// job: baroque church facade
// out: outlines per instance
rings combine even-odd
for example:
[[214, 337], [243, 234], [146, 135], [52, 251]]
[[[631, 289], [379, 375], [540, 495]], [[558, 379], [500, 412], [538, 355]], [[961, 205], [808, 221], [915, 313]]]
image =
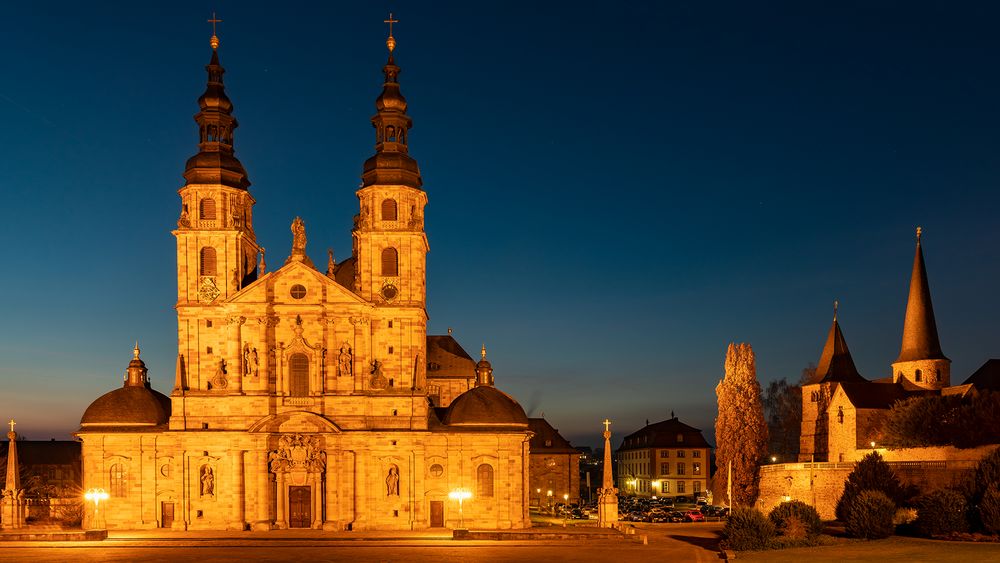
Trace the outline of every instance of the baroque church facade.
[[137, 344], [122, 387], [100, 397], [85, 411], [77, 435], [82, 442], [84, 489], [103, 488], [111, 495], [99, 514], [88, 513], [86, 525], [112, 528], [245, 529], [309, 528], [335, 530], [413, 529], [459, 525], [459, 505], [448, 494], [460, 488], [472, 494], [463, 508], [465, 524], [479, 528], [527, 528], [530, 423], [517, 401], [495, 388], [484, 346], [477, 364], [452, 337], [427, 335], [425, 206], [428, 202], [417, 163], [407, 152], [411, 122], [399, 84], [391, 34], [383, 88], [375, 103], [375, 154], [364, 163], [351, 256], [320, 271], [306, 254], [307, 234], [301, 218], [293, 221], [291, 253], [280, 267], [269, 272], [253, 227], [254, 204], [247, 173], [232, 149], [237, 121], [224, 87], [217, 40], [213, 34], [206, 92], [198, 100], [199, 151], [186, 164], [176, 236], [177, 270], [177, 361], [174, 387], [168, 397], [152, 389]]

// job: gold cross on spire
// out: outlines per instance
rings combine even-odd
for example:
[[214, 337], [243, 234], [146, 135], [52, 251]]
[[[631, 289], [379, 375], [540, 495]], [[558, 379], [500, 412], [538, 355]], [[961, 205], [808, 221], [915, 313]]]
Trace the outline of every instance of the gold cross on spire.
[[605, 428], [605, 432], [608, 432], [610, 428], [611, 421], [610, 420], [606, 418], [603, 422]]
[[386, 43], [388, 50], [392, 53], [396, 45], [396, 42], [393, 36], [392, 31], [393, 24], [400, 21], [393, 18], [391, 11], [387, 20], [384, 20], [384, 23], [387, 23], [389, 27], [389, 34]]
[[921, 238], [922, 232], [922, 227], [918, 226], [916, 230], [916, 234], [917, 240], [919, 243]]
[[839, 304], [839, 301], [835, 299], [834, 304], [834, 314], [833, 316], [835, 321], [837, 318]]
[[14, 419], [10, 419], [9, 424], [10, 428], [10, 432], [14, 433], [13, 432], [15, 431], [16, 421], [15, 423]]
[[212, 36], [210, 40], [210, 44], [213, 49], [217, 49], [220, 43], [220, 42], [216, 34], [216, 23], [222, 23], [223, 20], [217, 18], [216, 14], [213, 10], [212, 18], [207, 22], [212, 24], [213, 28]]

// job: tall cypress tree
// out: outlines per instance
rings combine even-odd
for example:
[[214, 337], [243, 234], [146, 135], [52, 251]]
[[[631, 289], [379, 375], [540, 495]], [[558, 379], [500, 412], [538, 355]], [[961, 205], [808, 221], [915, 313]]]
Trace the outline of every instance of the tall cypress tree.
[[750, 345], [745, 343], [737, 344], [730, 343], [727, 352], [724, 377], [715, 389], [718, 399], [718, 416], [716, 420], [716, 443], [717, 474], [722, 476], [717, 482], [724, 483], [730, 460], [732, 464], [732, 498], [728, 501], [734, 505], [750, 505], [755, 502], [759, 493], [759, 466], [767, 451], [768, 433], [761, 401], [761, 388], [756, 376], [755, 357]]

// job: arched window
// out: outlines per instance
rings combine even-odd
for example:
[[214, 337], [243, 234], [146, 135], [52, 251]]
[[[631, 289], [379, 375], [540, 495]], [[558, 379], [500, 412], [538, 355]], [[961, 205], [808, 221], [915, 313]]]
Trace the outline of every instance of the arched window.
[[838, 415], [837, 413], [838, 421], [839, 423], [843, 424], [844, 418], [844, 414], [843, 407], [841, 406], [839, 407], [838, 408]]
[[921, 382], [922, 378], [922, 373], [920, 369], [916, 369], [918, 370], [915, 370], [915, 381], [917, 382]]
[[941, 371], [940, 369], [936, 369], [935, 372], [935, 382], [940, 382], [940, 377]]
[[216, 206], [214, 200], [210, 198], [202, 198], [199, 203], [199, 218], [205, 220], [212, 220], [216, 219]]
[[398, 276], [398, 253], [395, 248], [389, 247], [382, 251], [381, 259], [382, 265], [381, 272], [383, 276]]
[[203, 247], [200, 252], [200, 275], [205, 276], [215, 276], [217, 272], [216, 250], [212, 247]]
[[478, 498], [494, 497], [494, 469], [488, 464], [480, 464], [477, 469], [477, 480]]
[[397, 204], [395, 200], [391, 199], [386, 199], [382, 201], [381, 208], [381, 219], [384, 221], [397, 221]]
[[309, 362], [308, 358], [303, 354], [293, 354], [289, 359], [289, 381], [290, 395], [294, 397], [303, 397], [308, 396], [309, 392], [308, 374]]
[[115, 497], [125, 497], [127, 494], [127, 473], [124, 466], [121, 464], [113, 464], [110, 469], [110, 496]]

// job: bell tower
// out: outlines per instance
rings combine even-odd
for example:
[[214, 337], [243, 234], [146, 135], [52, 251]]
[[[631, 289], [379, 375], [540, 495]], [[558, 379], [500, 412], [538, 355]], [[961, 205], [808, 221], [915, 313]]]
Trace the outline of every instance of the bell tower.
[[[377, 113], [371, 119], [376, 135], [375, 154], [364, 163], [361, 188], [357, 191], [360, 207], [353, 231], [353, 241], [356, 264], [354, 291], [367, 301], [380, 305], [425, 308], [425, 260], [429, 247], [424, 230], [423, 212], [428, 199], [423, 189], [418, 164], [408, 153], [408, 135], [413, 122], [406, 113], [407, 103], [400, 91], [398, 79], [400, 68], [395, 64], [393, 54], [396, 43], [390, 31], [387, 42], [389, 57], [383, 69], [384, 79], [383, 89], [376, 101]], [[390, 16], [388, 24], [397, 22]]]
[[256, 279], [259, 247], [256, 242], [252, 221], [252, 208], [255, 202], [248, 190], [250, 184], [244, 167], [234, 154], [234, 132], [239, 124], [232, 114], [233, 104], [225, 93], [223, 81], [224, 68], [220, 65], [218, 53], [219, 40], [213, 31], [211, 60], [206, 67], [208, 78], [206, 90], [198, 100], [200, 111], [194, 116], [199, 132], [199, 152], [187, 161], [184, 175], [186, 183], [179, 191], [181, 199], [181, 213], [174, 233], [177, 242], [178, 290], [178, 307], [210, 305], [233, 295], [243, 287]]
[[943, 354], [937, 330], [931, 299], [927, 274], [921, 244], [922, 229], [918, 227], [916, 233], [916, 248], [905, 315], [902, 341], [900, 354], [892, 366], [894, 382], [901, 383], [911, 388], [938, 390], [950, 386], [950, 360]]

